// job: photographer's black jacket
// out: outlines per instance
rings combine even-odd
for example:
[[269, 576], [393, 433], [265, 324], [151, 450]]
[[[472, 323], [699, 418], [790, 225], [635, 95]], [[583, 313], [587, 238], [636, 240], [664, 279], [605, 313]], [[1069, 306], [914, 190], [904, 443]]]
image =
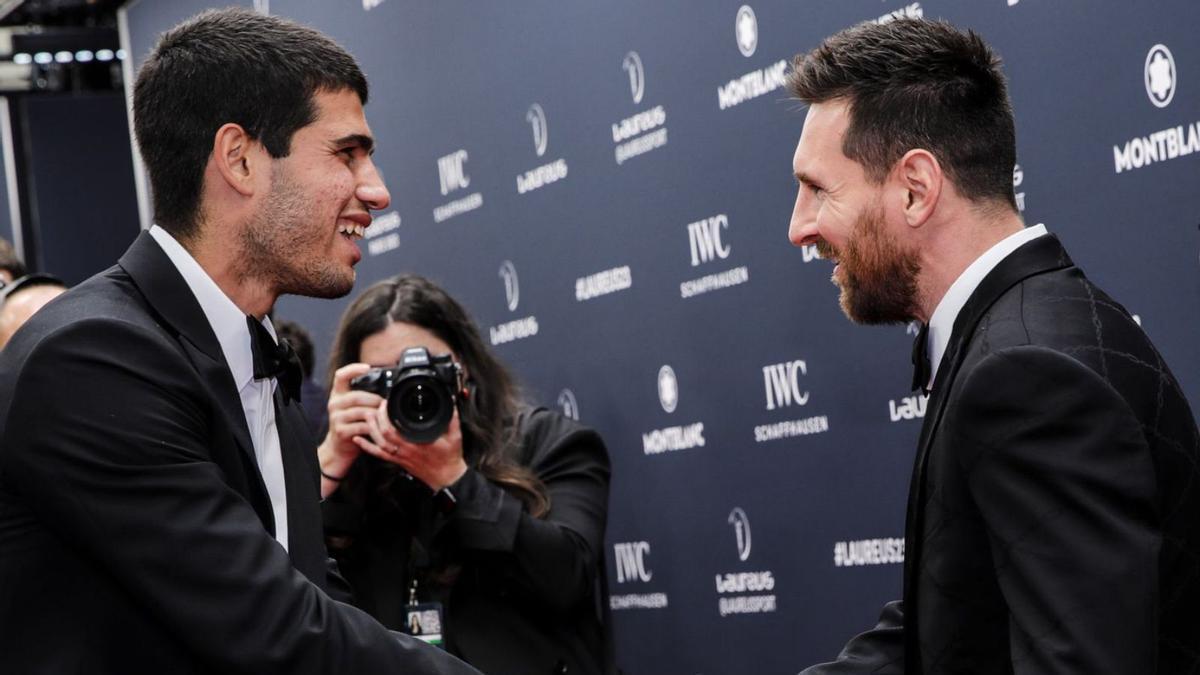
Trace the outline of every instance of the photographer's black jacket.
[[[436, 600], [446, 605], [446, 648], [489, 675], [598, 674], [612, 672], [604, 626], [604, 571], [602, 550], [608, 498], [609, 458], [599, 435], [556, 412], [538, 409], [522, 414], [518, 463], [531, 469], [544, 484], [551, 501], [550, 513], [543, 519], [533, 519], [518, 500], [472, 467], [451, 489], [458, 502], [451, 514], [439, 513], [426, 486], [397, 473], [372, 456], [360, 457], [346, 483], [367, 482], [367, 489], [346, 496], [341, 489], [324, 502], [325, 520], [333, 554], [354, 591], [357, 603], [389, 627], [403, 629], [411, 579], [418, 579], [418, 601]], [[380, 493], [380, 474], [391, 475], [385, 495]]]

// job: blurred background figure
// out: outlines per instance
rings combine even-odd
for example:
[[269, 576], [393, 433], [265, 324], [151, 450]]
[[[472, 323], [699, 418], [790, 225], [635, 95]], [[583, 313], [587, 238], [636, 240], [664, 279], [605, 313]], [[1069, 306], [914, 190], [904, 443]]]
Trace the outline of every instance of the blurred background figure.
[[4, 347], [20, 327], [42, 307], [67, 290], [65, 284], [56, 277], [48, 274], [35, 273], [22, 276], [4, 286], [0, 291], [0, 348]]
[[307, 330], [294, 321], [279, 320], [273, 323], [278, 337], [288, 342], [299, 358], [304, 376], [301, 387], [301, 404], [314, 436], [325, 430], [328, 415], [326, 407], [327, 399], [325, 390], [313, 380], [314, 353], [312, 340]]
[[25, 276], [26, 272], [26, 268], [24, 264], [17, 254], [14, 248], [10, 242], [4, 238], [0, 238], [0, 282], [0, 286], [10, 283], [15, 279]]
[[[506, 368], [490, 353], [461, 305], [431, 281], [415, 275], [404, 275], [372, 286], [347, 309], [337, 332], [331, 358], [330, 431], [319, 448], [327, 539], [361, 607], [395, 630], [433, 632], [449, 651], [490, 675], [597, 674], [613, 672], [607, 636], [602, 545], [606, 523], [610, 468], [607, 450], [597, 433], [556, 412], [526, 405]], [[349, 382], [374, 367], [395, 367], [405, 350], [423, 346], [432, 357], [447, 355], [462, 367], [462, 377], [444, 386], [456, 389], [457, 410], [440, 436], [427, 443], [411, 442], [393, 427], [380, 394], [350, 389]]]

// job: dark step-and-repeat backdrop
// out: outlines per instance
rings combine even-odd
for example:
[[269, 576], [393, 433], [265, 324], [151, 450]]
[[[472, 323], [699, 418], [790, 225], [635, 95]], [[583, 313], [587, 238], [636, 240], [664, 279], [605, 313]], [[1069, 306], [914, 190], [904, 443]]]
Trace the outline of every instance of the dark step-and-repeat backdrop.
[[[1200, 401], [1200, 38], [1200, 5], [1193, 0], [1087, 2], [1083, 0], [787, 1], [415, 2], [396, 0], [276, 0], [245, 4], [313, 25], [336, 38], [359, 59], [373, 86], [367, 116], [378, 139], [376, 158], [394, 197], [365, 240], [359, 287], [407, 269], [434, 277], [466, 304], [500, 356], [518, 373], [531, 400], [556, 407], [602, 431], [614, 466], [606, 555], [619, 664], [635, 675], [794, 673], [809, 663], [833, 657], [847, 638], [872, 624], [882, 603], [900, 593], [905, 494], [925, 402], [908, 391], [911, 336], [905, 327], [856, 328], [840, 314], [828, 263], [787, 243], [786, 232], [795, 189], [789, 166], [804, 114], [781, 86], [791, 56], [852, 23], [904, 16], [939, 17], [978, 30], [1005, 59], [1017, 120], [1019, 165], [1014, 168], [1014, 190], [1027, 223], [1046, 223], [1093, 278], [1138, 316], [1197, 405]], [[160, 31], [200, 9], [229, 3], [145, 0], [128, 5], [121, 21], [128, 51], [140, 63]], [[323, 357], [346, 302], [287, 298], [276, 312], [309, 327]]]

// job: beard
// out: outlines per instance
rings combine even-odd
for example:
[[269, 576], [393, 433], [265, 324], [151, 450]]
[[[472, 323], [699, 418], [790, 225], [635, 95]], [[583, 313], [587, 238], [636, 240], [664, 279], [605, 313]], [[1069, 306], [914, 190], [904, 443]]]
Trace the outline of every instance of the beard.
[[918, 311], [918, 293], [917, 280], [921, 269], [918, 255], [915, 251], [903, 248], [898, 241], [884, 230], [882, 208], [864, 209], [855, 223], [846, 246], [840, 252], [822, 238], [815, 244], [822, 257], [835, 259], [840, 266], [831, 281], [840, 288], [840, 305], [845, 315], [857, 324], [874, 325], [906, 323], [915, 317]]
[[244, 265], [241, 271], [245, 277], [264, 281], [280, 295], [290, 294], [321, 298], [342, 298], [352, 290], [355, 279], [355, 269], [333, 260], [330, 236], [343, 236], [332, 231], [336, 224], [316, 222], [314, 214], [320, 211], [280, 166], [272, 168], [272, 187], [262, 208], [242, 232], [241, 240]]

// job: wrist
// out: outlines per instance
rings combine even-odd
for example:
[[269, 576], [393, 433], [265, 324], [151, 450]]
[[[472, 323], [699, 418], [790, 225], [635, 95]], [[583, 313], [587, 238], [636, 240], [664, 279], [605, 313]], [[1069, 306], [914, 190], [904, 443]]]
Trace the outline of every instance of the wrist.
[[338, 480], [346, 474], [356, 459], [359, 453], [343, 453], [338, 451], [336, 444], [328, 440], [318, 448], [318, 461], [320, 474], [331, 480]]
[[452, 485], [457, 482], [466, 474], [468, 467], [464, 460], [460, 457], [457, 462], [454, 463], [438, 476], [435, 485], [430, 485], [431, 489], [436, 492]]

